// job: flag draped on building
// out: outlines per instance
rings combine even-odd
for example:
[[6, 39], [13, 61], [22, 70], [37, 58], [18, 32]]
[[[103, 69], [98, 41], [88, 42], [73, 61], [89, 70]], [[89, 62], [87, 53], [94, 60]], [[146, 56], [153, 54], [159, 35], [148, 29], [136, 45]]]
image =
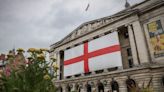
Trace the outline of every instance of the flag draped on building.
[[96, 39], [89, 42], [87, 42], [83, 44], [72, 48], [65, 51], [64, 54], [64, 76], [69, 76], [82, 73], [89, 73], [87, 72], [103, 69], [113, 67], [117, 67], [122, 66], [122, 61], [121, 57], [120, 46], [118, 37], [118, 33], [116, 32], [114, 32]]

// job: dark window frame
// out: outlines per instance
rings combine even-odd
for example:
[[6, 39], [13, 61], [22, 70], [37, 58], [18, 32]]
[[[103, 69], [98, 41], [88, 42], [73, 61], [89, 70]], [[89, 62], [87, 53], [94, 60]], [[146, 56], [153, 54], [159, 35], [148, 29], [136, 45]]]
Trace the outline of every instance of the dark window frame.
[[114, 92], [116, 90], [118, 92], [119, 92], [119, 86], [117, 81], [113, 80], [111, 83], [111, 88], [112, 92]]
[[133, 68], [134, 65], [132, 57], [131, 59], [128, 59], [128, 62], [129, 68]]
[[102, 82], [98, 83], [98, 92], [104, 92], [104, 86]]
[[135, 88], [136, 87], [137, 87], [135, 80], [131, 79], [127, 79], [126, 82], [127, 88], [127, 92], [132, 92], [130, 88], [132, 88], [133, 84]]

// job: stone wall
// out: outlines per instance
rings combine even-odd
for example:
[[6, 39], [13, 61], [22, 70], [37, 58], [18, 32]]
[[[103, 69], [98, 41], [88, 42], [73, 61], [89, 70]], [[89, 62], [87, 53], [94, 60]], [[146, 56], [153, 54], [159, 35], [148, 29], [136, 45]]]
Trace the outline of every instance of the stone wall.
[[[146, 66], [130, 69], [119, 71], [117, 71], [105, 73], [94, 75], [82, 77], [70, 79], [61, 80], [59, 81], [55, 81], [55, 85], [58, 87], [62, 87], [63, 91], [64, 92], [68, 92], [67, 88], [68, 84], [71, 88], [71, 91], [76, 91], [75, 85], [80, 85], [81, 87], [81, 92], [86, 92], [86, 86], [85, 86], [87, 82], [92, 86], [92, 90], [94, 90], [98, 91], [97, 84], [98, 84], [98, 80], [103, 83], [105, 90], [105, 92], [109, 91], [107, 90], [112, 90], [111, 88], [111, 84], [112, 80], [116, 81], [118, 83], [119, 87], [119, 92], [127, 92], [127, 88], [126, 81], [128, 79], [133, 79], [136, 83], [137, 86], [142, 88], [142, 86], [146, 87], [149, 83], [150, 81], [150, 87], [153, 88], [154, 91], [152, 92], [163, 92], [164, 90], [164, 86], [162, 86], [161, 82], [163, 81], [161, 80], [164, 75], [164, 66], [156, 65], [154, 65], [150, 67], [144, 67]], [[61, 91], [59, 90], [58, 90], [59, 92]]]

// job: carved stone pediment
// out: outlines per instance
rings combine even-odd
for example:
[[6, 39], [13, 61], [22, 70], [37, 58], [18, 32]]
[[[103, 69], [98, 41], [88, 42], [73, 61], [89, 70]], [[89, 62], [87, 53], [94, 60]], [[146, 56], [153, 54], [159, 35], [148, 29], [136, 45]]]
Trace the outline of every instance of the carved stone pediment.
[[129, 11], [125, 10], [127, 11], [123, 11], [111, 16], [106, 17], [94, 20], [84, 23], [77, 28], [72, 32], [64, 38], [61, 40], [60, 44], [62, 44], [71, 40], [76, 39], [82, 35], [87, 34], [89, 32], [93, 31], [106, 25], [119, 19], [123, 16], [127, 15], [135, 10], [127, 10]]

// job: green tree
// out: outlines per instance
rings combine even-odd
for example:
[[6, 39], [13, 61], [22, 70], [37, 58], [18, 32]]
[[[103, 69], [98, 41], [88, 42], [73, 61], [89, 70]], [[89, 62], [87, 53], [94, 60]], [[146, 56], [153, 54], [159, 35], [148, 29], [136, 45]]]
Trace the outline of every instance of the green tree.
[[[54, 59], [53, 58], [51, 62], [46, 61], [45, 57], [46, 55], [47, 50], [45, 49], [36, 49], [32, 48], [28, 50], [28, 53], [30, 53], [30, 57], [28, 59], [28, 64], [24, 63], [18, 64], [16, 68], [14, 66], [13, 68], [11, 63], [11, 67], [11, 71], [9, 76], [6, 76], [4, 73], [1, 79], [2, 83], [1, 88], [2, 92], [55, 92], [56, 90], [55, 86], [53, 84], [52, 79], [53, 79], [57, 76], [54, 76], [50, 75], [49, 70], [49, 69], [53, 64], [56, 60]], [[8, 62], [16, 62], [16, 56], [14, 56], [10, 55], [9, 57], [8, 55]], [[24, 52], [23, 49], [17, 49], [19, 55], [20, 55]], [[55, 72], [56, 72], [58, 68], [55, 64], [53, 68]], [[22, 61], [21, 60], [21, 58], [18, 62], [22, 62], [23, 62], [23, 58]]]

